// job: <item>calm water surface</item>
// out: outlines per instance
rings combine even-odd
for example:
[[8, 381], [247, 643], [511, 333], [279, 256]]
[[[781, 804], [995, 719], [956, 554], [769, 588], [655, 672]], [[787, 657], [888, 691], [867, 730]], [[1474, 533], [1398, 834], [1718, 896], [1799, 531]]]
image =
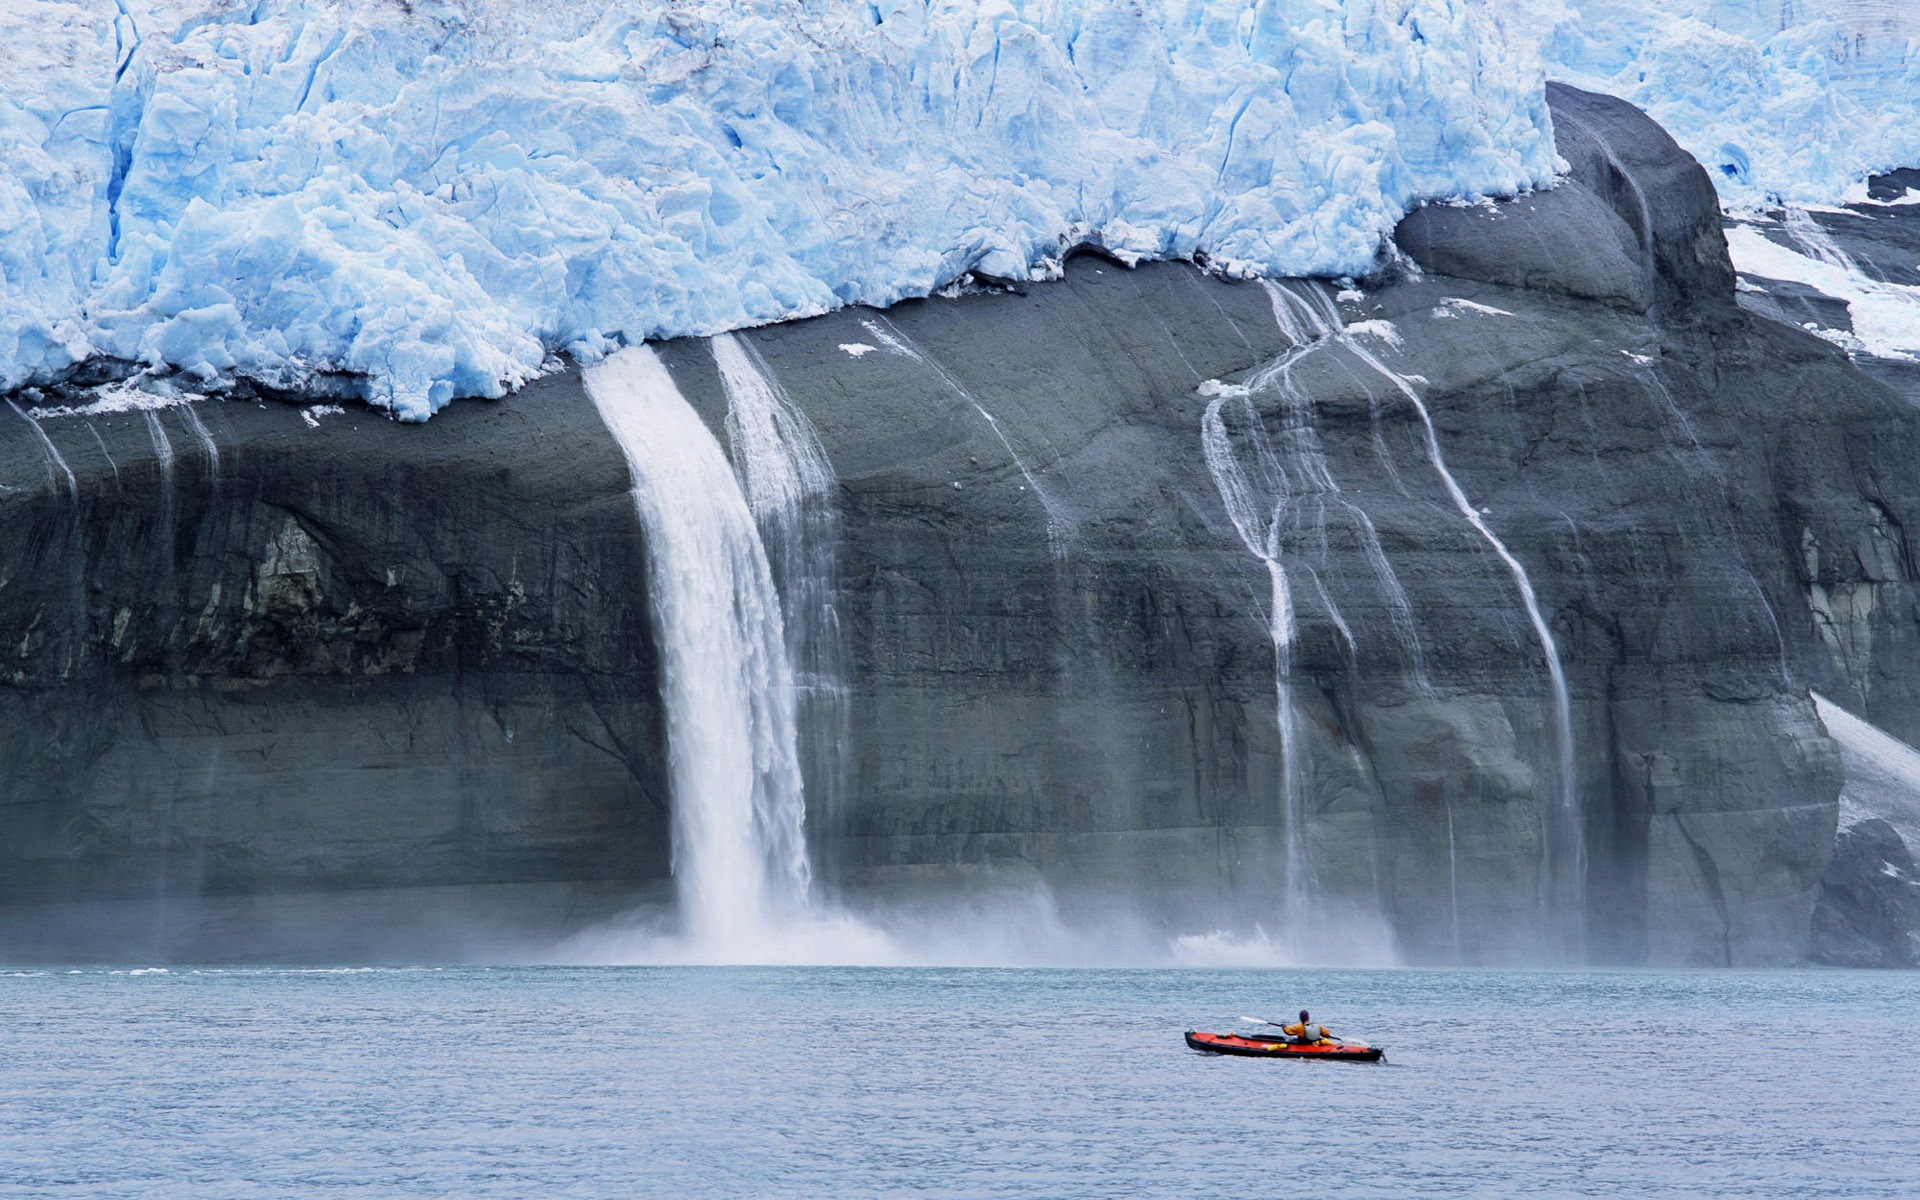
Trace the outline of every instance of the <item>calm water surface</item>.
[[[313, 970], [175, 970], [0, 973], [0, 1195], [63, 1197], [439, 1196], [480, 1197], [1246, 1196], [1251, 1197], [1642, 1196], [1920, 1197], [1920, 975], [1908, 973], [940, 970], [936, 969], [560, 968]], [[1388, 1047], [1386, 1066], [1239, 1060], [1185, 1050], [1182, 1029], [1245, 1027], [1240, 1014], [1277, 1016], [1307, 1004], [1336, 1031]]]

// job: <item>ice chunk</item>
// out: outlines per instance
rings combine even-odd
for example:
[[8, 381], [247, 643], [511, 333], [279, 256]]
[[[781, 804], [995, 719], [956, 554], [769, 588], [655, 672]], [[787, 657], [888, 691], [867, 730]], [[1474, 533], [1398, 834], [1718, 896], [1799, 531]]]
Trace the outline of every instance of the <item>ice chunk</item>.
[[1513, 317], [1515, 313], [1500, 308], [1457, 297], [1444, 299], [1435, 311], [1435, 316], [1456, 317], [1463, 313], [1471, 313], [1486, 316]]
[[1373, 319], [1349, 324], [1346, 328], [1348, 333], [1376, 338], [1393, 347], [1398, 348], [1403, 344], [1403, 338], [1398, 329], [1392, 322], [1381, 319]]

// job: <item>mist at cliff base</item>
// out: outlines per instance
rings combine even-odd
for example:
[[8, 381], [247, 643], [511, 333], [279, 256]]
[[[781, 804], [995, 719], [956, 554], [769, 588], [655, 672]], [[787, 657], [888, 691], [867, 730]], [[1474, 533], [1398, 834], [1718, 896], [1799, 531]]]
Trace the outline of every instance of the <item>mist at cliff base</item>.
[[1121, 893], [1064, 897], [1029, 872], [1008, 870], [965, 884], [918, 893], [856, 894], [771, 917], [762, 928], [721, 941], [688, 937], [671, 908], [653, 905], [592, 926], [533, 956], [537, 961], [581, 965], [790, 965], [1136, 968], [1384, 967], [1398, 965], [1391, 932], [1380, 918], [1336, 904], [1316, 913], [1293, 938], [1281, 919], [1211, 923], [1205, 920], [1168, 921]]

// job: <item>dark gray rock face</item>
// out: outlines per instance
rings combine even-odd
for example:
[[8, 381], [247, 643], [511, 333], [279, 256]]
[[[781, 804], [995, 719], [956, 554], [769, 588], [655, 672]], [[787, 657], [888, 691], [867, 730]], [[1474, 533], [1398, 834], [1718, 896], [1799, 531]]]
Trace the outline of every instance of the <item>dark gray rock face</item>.
[[[1455, 278], [1602, 302], [1639, 314], [1652, 305], [1652, 280], [1645, 268], [1638, 234], [1613, 207], [1576, 179], [1567, 179], [1551, 190], [1474, 206], [1425, 205], [1407, 216], [1396, 229], [1395, 242], [1428, 272]], [[1537, 236], [1545, 226], [1566, 232], [1551, 239]]]
[[1876, 201], [1887, 202], [1902, 199], [1909, 191], [1920, 190], [1920, 169], [1902, 168], [1883, 175], [1869, 177], [1869, 198]]
[[1735, 278], [1726, 247], [1716, 193], [1704, 170], [1651, 120], [1630, 115], [1620, 100], [1549, 82], [1547, 92], [1555, 124], [1556, 150], [1570, 163], [1572, 178], [1606, 202], [1633, 232], [1662, 317], [1699, 318], [1701, 310], [1724, 306]]
[[[1894, 418], [1843, 407], [1795, 431], [1808, 442], [1803, 461], [1791, 462], [1790, 488], [1782, 494], [1789, 525], [1782, 531], [1797, 546], [1796, 577], [1808, 596], [1822, 653], [1807, 668], [1816, 688], [1846, 708], [1909, 743], [1920, 741], [1920, 675], [1911, 665], [1920, 659], [1920, 584], [1911, 529], [1919, 499], [1913, 468], [1916, 447], [1906, 422], [1920, 401], [1920, 364], [1857, 354], [1857, 366], [1896, 396]], [[1865, 280], [1920, 287], [1920, 209], [1862, 207], [1804, 214], [1808, 223], [1854, 263]], [[1754, 276], [1739, 294], [1740, 305], [1756, 314], [1842, 342], [1854, 332], [1847, 304], [1797, 283]], [[1796, 243], [1793, 231], [1777, 220], [1762, 227], [1766, 236], [1803, 255], [1817, 252]], [[1914, 171], [1876, 178], [1870, 191], [1898, 198]], [[1857, 484], [1851, 490], [1832, 487], [1835, 466]]]
[[1866, 820], [1839, 833], [1835, 853], [1822, 880], [1820, 899], [1813, 918], [1812, 958], [1817, 962], [1841, 967], [1908, 968], [1920, 965], [1920, 878], [1907, 845], [1885, 820]]
[[0, 561], [0, 943], [10, 955], [312, 953], [377, 952], [376, 895], [410, 920], [452, 954], [465, 926], [553, 931], [609, 881], [665, 874], [665, 803], [641, 548], [619, 455], [575, 385], [555, 379], [508, 406], [464, 405], [424, 428], [400, 427], [361, 411], [305, 421], [294, 407], [233, 402], [34, 419], [0, 408], [0, 494], [6, 550]]
[[[809, 830], [825, 886], [856, 896], [923, 894], [978, 878], [1044, 879], [1071, 921], [1125, 912], [1170, 934], [1281, 925], [1289, 890], [1308, 894], [1323, 958], [1376, 925], [1411, 959], [1493, 961], [1571, 954], [1626, 962], [1799, 962], [1833, 844], [1841, 766], [1806, 697], [1807, 684], [1863, 672], [1886, 699], [1881, 724], [1910, 730], [1899, 655], [1917, 633], [1905, 539], [1919, 478], [1914, 408], [1826, 342], [1739, 309], [1705, 174], [1630, 105], [1554, 88], [1567, 186], [1485, 208], [1428, 208], [1407, 218], [1398, 242], [1423, 271], [1390, 273], [1358, 290], [1218, 281], [1187, 267], [1072, 259], [1059, 283], [829, 316], [744, 333], [816, 428], [838, 479], [840, 600], [850, 712], [838, 787], [811, 753]], [[52, 953], [130, 922], [163, 951], [287, 945], [292, 918], [337, 913], [319, 953], [439, 935], [443, 910], [538, 935], [661, 891], [667, 875], [665, 761], [640, 538], [620, 455], [569, 373], [499, 403], [458, 404], [421, 429], [230, 401], [155, 413], [170, 459], [144, 415], [0, 417], [0, 907], [0, 953]], [[1279, 565], [1292, 625], [1276, 672], [1274, 573], [1231, 517], [1203, 436], [1209, 416], [1257, 495], [1254, 545]], [[709, 345], [691, 339], [658, 347], [682, 392], [719, 433], [727, 403]], [[1839, 586], [1882, 587], [1853, 661], [1828, 640]], [[1573, 833], [1586, 864], [1570, 881], [1549, 869]], [[1548, 642], [1565, 677], [1568, 740], [1560, 729]], [[1309, 316], [1329, 311], [1346, 332], [1316, 334]], [[1278, 673], [1295, 718], [1283, 747]], [[219, 466], [188, 425], [205, 423]]]
[[[1900, 398], [1894, 418], [1842, 408], [1796, 432], [1806, 445], [1805, 460], [1792, 462], [1791, 485], [1782, 495], [1783, 535], [1798, 542], [1796, 578], [1808, 601], [1818, 648], [1804, 668], [1808, 680], [1832, 702], [1910, 744], [1920, 739], [1920, 681], [1912, 667], [1920, 653], [1920, 585], [1910, 527], [1916, 508], [1913, 438], [1907, 421], [1920, 403], [1920, 364], [1854, 352], [1855, 365]], [[1909, 935], [1920, 937], [1920, 917], [1880, 866], [1901, 856], [1899, 850], [1880, 846], [1879, 822], [1868, 820], [1843, 831], [1816, 916], [1815, 954], [1821, 961], [1851, 965], [1892, 965], [1912, 954]], [[1871, 203], [1840, 210], [1771, 214], [1751, 227], [1789, 251], [1850, 267], [1857, 291], [1920, 286], [1920, 210]], [[1842, 345], [1858, 345], [1850, 305], [1803, 284], [1754, 275], [1743, 278], [1738, 303], [1752, 312]], [[1859, 815], [1891, 817], [1895, 844], [1920, 799], [1914, 780], [1871, 753], [1849, 753], [1843, 801]], [[1871, 201], [1897, 201], [1920, 182], [1920, 172], [1905, 170], [1869, 180]], [[1854, 481], [1852, 489], [1833, 486], [1842, 473]]]

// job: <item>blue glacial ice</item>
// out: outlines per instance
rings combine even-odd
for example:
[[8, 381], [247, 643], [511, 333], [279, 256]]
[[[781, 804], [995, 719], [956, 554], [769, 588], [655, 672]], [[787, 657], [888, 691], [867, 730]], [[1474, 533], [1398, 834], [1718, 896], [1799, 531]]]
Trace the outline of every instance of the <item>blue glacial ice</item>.
[[1486, 0], [942, 0], [524, 3], [519, 0], [7, 0], [0, 17], [9, 59], [0, 112], [0, 390], [49, 379], [98, 355], [213, 384], [241, 375], [283, 387], [345, 387], [406, 419], [423, 419], [455, 395], [501, 395], [547, 368], [560, 350], [591, 359], [624, 342], [726, 329], [928, 293], [964, 274], [1047, 275], [1082, 240], [1130, 257], [1203, 256], [1231, 272], [1340, 275], [1366, 269], [1395, 219], [1418, 198], [1506, 193], [1549, 182], [1555, 162], [1536, 58]]
[[1841, 200], [1871, 170], [1920, 163], [1920, 7], [1911, 0], [1116, 0], [547, 0], [8, 0], [0, 6], [0, 162], [0, 391], [53, 378], [101, 356], [212, 387], [241, 375], [275, 386], [357, 394], [405, 419], [422, 419], [456, 395], [502, 395], [571, 353], [587, 360], [641, 339], [700, 334], [932, 292], [966, 273], [1044, 277], [1082, 240], [1130, 257], [1204, 257], [1232, 273], [1342, 275], [1366, 270], [1396, 217], [1418, 199], [1509, 193], [1550, 182], [1555, 164], [1542, 73], [1639, 102], [1707, 166], [1730, 205]]
[[1538, 43], [1549, 77], [1627, 98], [1647, 111], [1708, 169], [1726, 206], [1751, 209], [1780, 203], [1827, 204], [1864, 196], [1864, 178], [1871, 172], [1920, 165], [1920, 3], [1915, 0], [1519, 0], [1508, 23]]

